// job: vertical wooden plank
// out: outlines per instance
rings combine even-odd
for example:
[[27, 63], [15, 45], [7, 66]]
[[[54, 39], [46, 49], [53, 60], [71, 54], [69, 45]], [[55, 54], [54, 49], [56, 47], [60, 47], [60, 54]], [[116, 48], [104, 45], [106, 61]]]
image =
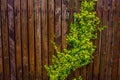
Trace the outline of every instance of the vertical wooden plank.
[[22, 51], [23, 57], [22, 55], [23, 65], [23, 78], [24, 80], [28, 80], [29, 78], [29, 71], [28, 58], [28, 37], [27, 32], [28, 34], [27, 25], [28, 27], [27, 22], [27, 0], [21, 0], [21, 26], [22, 32], [21, 30], [22, 40]]
[[[99, 58], [100, 54], [101, 43], [101, 39], [100, 41], [101, 37], [100, 38], [101, 34], [98, 30], [97, 32], [97, 39], [95, 40], [96, 50], [94, 54], [93, 67], [93, 80], [98, 80], [99, 74], [99, 60], [100, 62]], [[97, 2], [97, 6], [96, 9], [98, 17], [101, 19], [102, 13], [101, 15], [102, 9], [102, 0], [98, 0]]]
[[0, 80], [3, 80], [3, 66], [2, 53], [2, 43], [1, 40], [2, 42], [1, 37], [2, 39], [1, 34], [1, 23], [0, 25]]
[[115, 8], [114, 10], [113, 0], [112, 0], [110, 1], [109, 2], [109, 15], [108, 22], [109, 20], [108, 27], [108, 33], [107, 31], [108, 35], [108, 45], [107, 48], [108, 48], [107, 52], [108, 50], [107, 55], [107, 60], [106, 71], [106, 75], [105, 80], [111, 80], [111, 68], [112, 60], [111, 62], [113, 50], [113, 15]]
[[1, 0], [0, 1], [0, 80], [3, 80], [3, 61], [2, 48], [2, 29], [1, 31], [2, 28], [1, 19], [2, 21], [1, 16], [2, 12], [1, 11]]
[[52, 63], [52, 57], [54, 54], [54, 44], [53, 46], [54, 38], [54, 17], [55, 19], [54, 12], [55, 11], [54, 8], [55, 3], [54, 5], [54, 0], [49, 1], [49, 0], [48, 1], [48, 13], [49, 11], [48, 16], [48, 24], [49, 36], [48, 35], [49, 39], [49, 45], [48, 43], [49, 49], [49, 53], [48, 51], [49, 55], [49, 65], [53, 64]]
[[[104, 80], [105, 78], [105, 73], [106, 59], [106, 52], [107, 54], [106, 50], [107, 40], [106, 42], [107, 36], [106, 37], [107, 30], [103, 30], [102, 33], [102, 40], [101, 44], [102, 48], [101, 46], [101, 51], [100, 64], [100, 78], [99, 76], [100, 80]], [[107, 9], [108, 5], [108, 1], [106, 0], [104, 0], [103, 9], [103, 23], [102, 21], [103, 25], [107, 25], [108, 15], [108, 7]]]
[[21, 58], [22, 60], [21, 56], [22, 58], [21, 45], [21, 31], [20, 18], [20, 0], [18, 1], [19, 0], [14, 0], [14, 16], [15, 20], [14, 18], [15, 22], [14, 24], [15, 26], [15, 43], [16, 53], [15, 51], [16, 55], [16, 73], [17, 75], [16, 76], [18, 80], [22, 80], [22, 62]]
[[10, 80], [10, 70], [9, 66], [10, 68], [9, 63], [9, 50], [8, 41], [9, 43], [8, 38], [8, 19], [7, 21], [8, 17], [8, 13], [6, 12], [8, 12], [7, 5], [7, 0], [1, 0], [1, 17], [2, 21], [1, 19], [2, 25], [1, 24], [2, 28], [1, 31], [2, 29], [2, 38], [3, 52], [3, 58], [4, 64], [3, 62], [4, 72], [4, 80]]
[[68, 48], [67, 47], [66, 42], [67, 30], [68, 26], [67, 23], [68, 25], [67, 20], [67, 4], [65, 0], [62, 0], [62, 52], [64, 52], [64, 49]]
[[[116, 53], [116, 54], [118, 54], [118, 70], [117, 70], [118, 72], [117, 71], [118, 75], [117, 75], [117, 80], [120, 80], [120, 9], [119, 9], [120, 8], [120, 0], [116, 0], [116, 16], [115, 17], [116, 17], [116, 22], [118, 22], [116, 23], [116, 26], [119, 26], [117, 27], [117, 31], [119, 31], [117, 32], [118, 38], [119, 39], [117, 45], [118, 45], [118, 53]], [[115, 53], [114, 54], [115, 54]], [[117, 65], [116, 65], [117, 66]], [[112, 79], [113, 79], [113, 78]]]
[[76, 0], [76, 12], [79, 13], [82, 0]]
[[74, 21], [74, 0], [70, 0], [69, 3], [69, 10], [70, 14], [69, 19], [70, 19], [70, 23], [73, 23]]
[[43, 78], [41, 79], [46, 80], [48, 80], [47, 71], [45, 70], [44, 65], [48, 65], [48, 45], [47, 47], [48, 43], [48, 30], [47, 25], [48, 27], [47, 18], [47, 0], [42, 0], [42, 71], [43, 69], [42, 74]]
[[113, 2], [116, 8], [115, 10], [114, 19], [113, 17], [114, 21], [114, 43], [113, 47], [114, 45], [113, 51], [114, 49], [113, 54], [113, 58], [112, 71], [112, 80], [117, 80], [118, 78], [117, 73], [118, 69], [119, 59], [118, 60], [119, 56], [119, 38], [120, 40], [119, 36], [120, 38], [119, 34], [120, 36], [119, 32], [120, 28], [119, 29], [120, 18], [118, 17], [120, 13], [118, 12], [120, 12], [119, 7], [120, 2], [117, 0], [114, 2]]
[[74, 78], [77, 78], [77, 80], [80, 75], [80, 68], [79, 68], [77, 69], [76, 70], [73, 74], [74, 74]]
[[87, 65], [87, 80], [93, 80], [92, 77], [93, 65], [93, 63], [91, 63]]
[[83, 66], [81, 69], [81, 75], [83, 79], [84, 80], [88, 79], [87, 78], [87, 74], [86, 76], [87, 71], [86, 70], [86, 66]]
[[78, 4], [80, 4], [79, 1], [81, 0], [76, 0], [76, 12], [78, 13], [80, 9], [80, 5]]
[[42, 68], [41, 59], [41, 15], [40, 17], [41, 13], [40, 9], [41, 10], [40, 8], [41, 4], [40, 0], [36, 0], [35, 3], [35, 46], [36, 56], [36, 60], [35, 58], [36, 62], [36, 71], [35, 75], [36, 73], [36, 78], [37, 80], [41, 80], [42, 78], [41, 71], [42, 73], [41, 66]]
[[[0, 80], [4, 79], [3, 78], [3, 66], [2, 53], [2, 43], [1, 40], [2, 42], [1, 37], [2, 39], [1, 34], [1, 23], [0, 26]], [[0, 19], [0, 21], [1, 21], [1, 20]]]
[[61, 0], [55, 0], [55, 41], [59, 51], [61, 51], [61, 39], [62, 41], [61, 36], [61, 24], [62, 26], [61, 21]]
[[35, 54], [34, 51], [35, 51], [34, 46], [34, 19], [33, 6], [33, 0], [28, 0], [28, 32], [29, 36], [28, 34], [29, 38], [29, 60], [30, 74], [30, 80], [34, 80], [35, 78], [35, 72], [34, 65], [35, 67], [34, 58], [35, 57], [34, 54]]
[[9, 23], [8, 21], [9, 25], [9, 43], [10, 47], [9, 45], [10, 55], [10, 70], [11, 80], [15, 80], [16, 78], [16, 72], [15, 59], [15, 39], [14, 26], [14, 10], [13, 9], [14, 5], [13, 4], [13, 0], [8, 0], [8, 17]]

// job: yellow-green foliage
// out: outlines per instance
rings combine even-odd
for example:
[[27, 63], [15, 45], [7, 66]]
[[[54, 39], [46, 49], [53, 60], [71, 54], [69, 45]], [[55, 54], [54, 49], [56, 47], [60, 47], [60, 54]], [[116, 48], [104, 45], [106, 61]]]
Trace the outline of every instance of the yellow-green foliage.
[[[69, 26], [70, 31], [68, 35], [67, 36], [66, 40], [67, 44], [69, 47], [69, 49], [65, 49], [64, 53], [58, 51], [56, 45], [55, 47], [56, 53], [57, 51], [57, 56], [53, 56], [52, 63], [53, 61], [53, 65], [49, 66], [45, 66], [46, 69], [50, 78], [50, 80], [63, 80], [67, 78], [71, 71], [71, 70], [75, 71], [76, 69], [86, 65], [90, 63], [91, 62], [93, 58], [93, 54], [95, 50], [95, 44], [94, 46], [91, 40], [93, 40], [97, 38], [97, 33], [95, 32], [99, 29], [96, 27], [100, 22], [100, 21], [98, 17], [96, 15], [96, 11], [95, 13], [94, 8], [96, 1], [97, 0], [83, 0], [83, 2], [81, 4], [81, 8], [79, 13], [75, 15], [75, 22]], [[80, 76], [79, 79], [80, 80], [82, 80]], [[75, 79], [74, 79], [72, 80], [77, 80]]]

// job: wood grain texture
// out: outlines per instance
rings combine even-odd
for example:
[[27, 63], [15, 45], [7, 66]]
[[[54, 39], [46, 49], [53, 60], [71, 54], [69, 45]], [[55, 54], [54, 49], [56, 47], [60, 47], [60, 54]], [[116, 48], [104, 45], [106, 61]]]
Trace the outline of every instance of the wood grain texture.
[[[2, 15], [1, 10], [1, 5], [0, 8], [0, 80], [3, 80], [3, 59], [2, 46], [2, 27], [1, 20], [2, 20], [1, 17], [1, 13]], [[1, 4], [1, 0], [0, 1], [0, 6]]]
[[42, 0], [42, 77], [43, 75], [42, 79], [44, 80], [48, 80], [47, 72], [44, 67], [44, 65], [48, 65], [48, 27], [47, 18], [48, 20], [47, 15], [48, 17], [47, 10], [48, 10], [47, 7], [47, 0]]
[[78, 13], [80, 10], [82, 0], [76, 0], [76, 12]]
[[36, 63], [36, 67], [35, 70], [36, 68], [35, 72], [36, 71], [35, 75], [37, 80], [41, 80], [42, 78], [42, 68], [41, 70], [42, 66], [41, 55], [41, 46], [42, 48], [41, 43], [41, 10], [40, 12], [41, 8], [41, 4], [40, 0], [36, 0], [34, 6], [35, 4], [35, 53], [36, 51], [35, 55], [36, 54], [35, 56], [36, 60], [35, 58]]
[[114, 41], [113, 48], [114, 46], [113, 51], [113, 58], [112, 71], [112, 75], [111, 79], [113, 80], [117, 80], [118, 78], [118, 74], [117, 70], [118, 72], [119, 58], [119, 34], [120, 36], [119, 31], [120, 28], [119, 27], [119, 22], [120, 18], [118, 17], [119, 15], [119, 11], [120, 11], [118, 7], [119, 7], [119, 1], [116, 0], [116, 3], [115, 1], [113, 2], [115, 7], [117, 7], [115, 9], [113, 21], [114, 20], [113, 24], [114, 26]]
[[59, 51], [61, 51], [62, 47], [61, 41], [62, 41], [61, 37], [62, 37], [61, 33], [62, 35], [61, 30], [62, 30], [61, 25], [62, 27], [61, 20], [61, 16], [62, 18], [61, 11], [61, 1], [63, 0], [55, 0], [55, 38], [56, 46], [57, 46]]
[[[1, 32], [1, 23], [0, 26], [0, 80], [4, 79], [3, 78], [3, 64], [2, 51], [2, 41], [1, 37], [2, 39]], [[0, 19], [0, 21], [1, 21], [1, 20]]]
[[69, 17], [70, 23], [73, 23], [74, 21], [74, 8], [75, 4], [74, 6], [74, 0], [70, 0], [69, 3], [69, 8], [70, 16]]
[[34, 15], [33, 10], [34, 12], [33, 4], [33, 0], [28, 0], [28, 31], [29, 41], [28, 39], [29, 43], [29, 62], [30, 76], [30, 80], [34, 80], [35, 78], [35, 61], [34, 63], [35, 57], [35, 53], [34, 40]]
[[15, 24], [14, 22], [15, 28], [15, 46], [16, 50], [15, 48], [16, 58], [16, 76], [18, 80], [22, 80], [22, 58], [21, 45], [21, 30], [20, 17], [21, 17], [20, 14], [20, 1], [14, 0], [14, 18], [15, 22], [14, 20]]
[[108, 39], [107, 52], [107, 56], [106, 69], [106, 73], [105, 80], [110, 80], [111, 78], [111, 73], [112, 75], [111, 70], [112, 59], [113, 49], [113, 31], [114, 33], [113, 29], [114, 25], [113, 27], [113, 14], [115, 9], [114, 8], [113, 3], [114, 5], [113, 0], [110, 1], [112, 2], [109, 2], [108, 7], [112, 8], [110, 9], [109, 10], [108, 16], [109, 14], [108, 19], [108, 28], [107, 31], [108, 37], [107, 41]]
[[15, 33], [14, 20], [14, 12], [13, 8], [14, 10], [13, 0], [9, 0], [8, 3], [8, 19], [9, 33], [9, 47], [10, 53], [9, 51], [10, 55], [10, 70], [11, 80], [15, 80], [16, 78], [16, 71], [15, 58]]
[[2, 4], [1, 2], [1, 17], [2, 21], [1, 19], [2, 26], [1, 24], [2, 28], [1, 31], [2, 29], [2, 38], [3, 52], [3, 63], [4, 71], [3, 69], [4, 73], [4, 80], [10, 80], [10, 71], [9, 58], [9, 47], [8, 43], [9, 45], [8, 36], [8, 12], [7, 14], [8, 10], [7, 5], [7, 0], [1, 0]]
[[82, 67], [81, 68], [81, 77], [85, 80], [87, 79], [87, 71], [86, 66]]
[[[115, 3], [116, 7], [116, 11], [114, 12], [116, 12], [116, 16], [115, 17], [116, 21], [117, 31], [116, 30], [117, 34], [117, 38], [118, 40], [117, 45], [118, 49], [116, 50], [118, 50], [116, 54], [118, 55], [115, 57], [118, 58], [117, 62], [118, 60], [117, 64], [119, 65], [115, 65], [119, 68], [115, 71], [119, 71], [117, 73], [117, 80], [120, 80], [120, 17], [117, 16], [120, 16], [120, 8], [119, 10], [120, 5], [120, 1], [118, 0], [116, 0], [116, 5]], [[116, 42], [116, 39], [115, 40]], [[119, 57], [117, 57], [117, 56], [118, 56]], [[114, 73], [114, 75], [115, 75], [115, 74]], [[112, 79], [113, 79], [113, 78], [112, 77]]]
[[[54, 50], [53, 42], [55, 41], [59, 50], [60, 51], [64, 52], [64, 49], [68, 47], [66, 44], [66, 38], [67, 34], [69, 31], [69, 25], [74, 22], [74, 13], [78, 13], [80, 9], [81, 1], [83, 0], [68, 0], [55, 0], [0, 0], [0, 80], [37, 80], [49, 80], [49, 78], [47, 74], [47, 72], [44, 67], [44, 65], [52, 65], [52, 56], [57, 53]], [[120, 17], [119, 19], [120, 13], [120, 1], [118, 0], [98, 0], [97, 4], [95, 9], [97, 12], [98, 17], [102, 20], [102, 24], [97, 26], [98, 27], [102, 26], [103, 25], [107, 25], [107, 29], [101, 32], [97, 31], [98, 35], [97, 39], [94, 42], [97, 48], [95, 50], [93, 62], [86, 66], [76, 70], [77, 71], [72, 71], [67, 80], [71, 80], [75, 77], [77, 78], [80, 74], [83, 78], [83, 80], [119, 80], [120, 78], [120, 45], [119, 47], [120, 41]]]
[[23, 66], [23, 79], [25, 80], [29, 80], [29, 70], [28, 57], [28, 37], [27, 33], [28, 35], [28, 30], [27, 17], [27, 0], [21, 0], [21, 34], [22, 38], [21, 36], [22, 40], [21, 38], [22, 42], [21, 45], [22, 43], [22, 58], [23, 62], [22, 60], [23, 64], [22, 63]]
[[48, 45], [49, 49], [48, 54], [49, 52], [49, 65], [52, 65], [52, 58], [54, 54], [54, 43], [53, 45], [54, 39], [55, 27], [54, 23], [55, 25], [55, 14], [54, 13], [55, 9], [54, 4], [55, 6], [55, 1], [53, 0], [49, 1], [48, 2], [48, 13], [49, 11], [48, 16], [48, 33], [49, 31], [48, 35], [50, 35], [48, 37], [49, 41], [48, 39], [49, 44]]
[[[93, 73], [92, 71], [93, 75], [93, 80], [98, 80], [99, 76], [99, 67], [100, 55], [101, 41], [101, 34], [98, 30], [97, 33], [97, 39], [95, 41], [96, 49], [94, 54], [93, 65]], [[101, 8], [102, 4], [102, 0], [98, 0], [96, 8], [98, 17], [101, 19], [102, 17], [102, 6]], [[100, 26], [99, 24], [98, 28]]]
[[[102, 35], [101, 40], [102, 38], [101, 43], [101, 53], [100, 60], [100, 64], [103, 64], [101, 65], [100, 66], [100, 77], [99, 75], [100, 80], [104, 80], [105, 78], [105, 71], [106, 67], [105, 69], [106, 65], [106, 56], [107, 52], [106, 47], [108, 42], [107, 41], [107, 29], [106, 29], [102, 31]], [[109, 1], [105, 0], [103, 2], [103, 7], [102, 20], [102, 25], [107, 25], [108, 24], [107, 20], [108, 22], [108, 2]]]
[[66, 42], [66, 38], [68, 29], [67, 16], [66, 17], [67, 13], [67, 2], [64, 0], [62, 0], [62, 5], [61, 3], [62, 7], [62, 52], [64, 52], [64, 49], [68, 48], [67, 47]]
[[87, 65], [87, 80], [93, 80], [93, 77], [92, 79], [93, 76], [93, 72], [92, 74], [93, 68], [93, 62], [91, 62], [91, 63]]

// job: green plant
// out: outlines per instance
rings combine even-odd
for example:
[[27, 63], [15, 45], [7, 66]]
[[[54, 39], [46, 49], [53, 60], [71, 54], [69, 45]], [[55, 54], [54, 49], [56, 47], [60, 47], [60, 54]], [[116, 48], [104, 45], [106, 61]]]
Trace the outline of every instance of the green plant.
[[[101, 23], [100, 22], [99, 18], [96, 15], [96, 11], [95, 13], [94, 8], [96, 1], [97, 0], [83, 0], [81, 4], [81, 8], [79, 13], [75, 15], [75, 22], [69, 26], [70, 30], [68, 35], [67, 36], [66, 40], [67, 44], [69, 47], [69, 49], [65, 49], [63, 53], [59, 51], [58, 50], [55, 44], [55, 49], [57, 53], [57, 56], [53, 56], [52, 63], [53, 61], [53, 65], [49, 66], [45, 66], [45, 67], [48, 72], [48, 74], [50, 78], [50, 80], [63, 80], [67, 78], [71, 71], [71, 70], [75, 71], [76, 69], [88, 64], [92, 61], [93, 57], [93, 52], [94, 54], [95, 48], [97, 46], [93, 45], [93, 44], [91, 40], [93, 40], [97, 38], [97, 32], [95, 32], [99, 29], [96, 26]], [[82, 80], [80, 76], [78, 79], [81, 80]], [[75, 80], [77, 79], [72, 79]]]

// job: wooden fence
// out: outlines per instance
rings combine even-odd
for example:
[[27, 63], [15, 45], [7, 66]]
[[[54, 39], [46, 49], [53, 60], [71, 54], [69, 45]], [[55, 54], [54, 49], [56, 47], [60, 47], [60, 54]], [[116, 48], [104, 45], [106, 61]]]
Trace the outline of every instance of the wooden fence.
[[[79, 12], [81, 0], [0, 0], [0, 80], [48, 80], [47, 72], [44, 68], [45, 63], [46, 64], [48, 65], [52, 64], [51, 60], [53, 54], [57, 54], [54, 51], [53, 44], [50, 42], [54, 41], [56, 42], [59, 49], [59, 50], [63, 51], [64, 48], [66, 48], [66, 43], [65, 41], [67, 32], [69, 28], [69, 23], [75, 22], [74, 21], [74, 16], [73, 18], [74, 13]], [[97, 40], [94, 41], [94, 43], [97, 47], [96, 51], [94, 54], [94, 59], [92, 63], [75, 71], [76, 72], [72, 72], [68, 78], [68, 80], [72, 80], [73, 77], [77, 77], [78, 75], [82, 75], [83, 79], [84, 80], [120, 80], [120, 8], [120, 0], [98, 0], [96, 8], [98, 15], [101, 19], [103, 25], [107, 25], [108, 27], [107, 29], [101, 32], [98, 32], [98, 36]]]

